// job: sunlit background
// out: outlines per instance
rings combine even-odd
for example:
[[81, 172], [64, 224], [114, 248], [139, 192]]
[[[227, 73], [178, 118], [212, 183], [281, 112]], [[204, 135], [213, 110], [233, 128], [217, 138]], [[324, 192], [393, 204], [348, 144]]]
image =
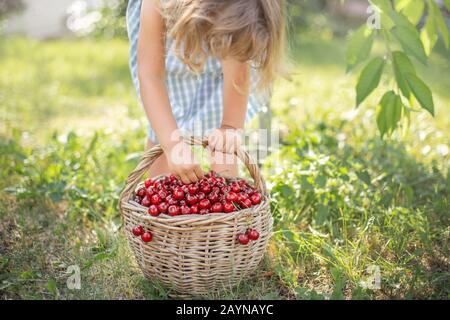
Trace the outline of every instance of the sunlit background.
[[[360, 69], [346, 74], [346, 41], [348, 33], [367, 21], [369, 2], [362, 0], [292, 0], [288, 2], [289, 22], [289, 55], [292, 77], [277, 81], [269, 113], [261, 115], [252, 125], [271, 123], [272, 129], [281, 131], [282, 145], [276, 157], [267, 160], [262, 169], [271, 190], [275, 228], [269, 251], [259, 272], [247, 283], [222, 295], [227, 298], [323, 299], [330, 298], [449, 298], [450, 286], [448, 247], [449, 232], [450, 146], [450, 54], [440, 39], [427, 66], [415, 63], [418, 72], [434, 92], [436, 114], [434, 118], [427, 112], [412, 112], [410, 121], [404, 120], [391, 137], [380, 138], [375, 118], [378, 103], [382, 94], [393, 86], [392, 77], [384, 77], [379, 87], [359, 108], [355, 108], [355, 86]], [[128, 173], [135, 167], [144, 146], [146, 120], [131, 83], [128, 66], [128, 45], [125, 26], [126, 1], [114, 0], [0, 0], [0, 298], [168, 298], [168, 292], [144, 279], [138, 271], [120, 228], [121, 222], [117, 210], [117, 199]], [[70, 290], [64, 285], [69, 264], [82, 267], [82, 290]], [[372, 265], [380, 267], [382, 287], [377, 289], [364, 285]], [[449, 26], [450, 15], [442, 0], [437, 2]], [[375, 41], [374, 54], [384, 54], [384, 43]]]

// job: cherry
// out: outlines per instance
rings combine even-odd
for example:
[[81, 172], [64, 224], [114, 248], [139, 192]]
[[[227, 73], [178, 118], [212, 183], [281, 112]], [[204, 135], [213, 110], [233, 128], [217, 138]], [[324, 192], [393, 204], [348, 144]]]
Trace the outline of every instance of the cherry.
[[144, 231], [143, 227], [139, 225], [140, 226], [135, 226], [132, 230], [133, 234], [136, 236], [141, 236], [144, 232]]
[[217, 202], [213, 204], [211, 208], [211, 211], [215, 213], [219, 213], [223, 212], [223, 205], [219, 202]]
[[249, 238], [246, 234], [239, 234], [238, 236], [238, 240], [240, 244], [245, 245], [247, 245], [248, 244], [250, 239]]
[[178, 202], [179, 206], [181, 206], [186, 205], [186, 201], [185, 200], [181, 200]]
[[179, 200], [185, 199], [184, 198], [184, 190], [183, 192], [182, 188], [178, 188], [174, 189], [174, 190], [172, 194], [174, 199]]
[[141, 204], [142, 198], [138, 196], [135, 196], [133, 199], [134, 201], [140, 204]]
[[229, 192], [226, 196], [226, 198], [225, 196], [226, 201], [231, 202], [236, 202], [238, 200], [238, 196], [237, 194], [233, 192]]
[[218, 193], [212, 192], [208, 195], [208, 199], [213, 203], [217, 202], [219, 201], [219, 197]]
[[142, 205], [145, 207], [149, 207], [151, 204], [151, 203], [150, 199], [146, 196], [142, 199], [141, 204]]
[[183, 204], [180, 208], [181, 214], [185, 215], [186, 214], [190, 214], [190, 208], [188, 206], [184, 205]]
[[209, 209], [211, 205], [210, 200], [206, 199], [204, 199], [199, 202], [199, 208], [202, 209]]
[[211, 177], [207, 179], [207, 182], [212, 186], [216, 186], [214, 185], [218, 182], [217, 181], [215, 177]]
[[141, 236], [141, 238], [143, 242], [147, 243], [151, 241], [153, 237], [151, 232], [144, 232]]
[[209, 210], [207, 209], [201, 209], [199, 212], [199, 214], [204, 215], [209, 213]]
[[144, 183], [145, 188], [148, 188], [153, 185], [154, 181], [150, 178], [149, 178], [145, 180]]
[[155, 195], [156, 190], [154, 186], [150, 186], [150, 187], [146, 189], [146, 192], [147, 196], [151, 197], [154, 193]]
[[147, 193], [146, 189], [143, 187], [141, 187], [141, 189], [140, 187], [136, 193], [139, 197], [144, 197]]
[[238, 194], [237, 195], [237, 202], [241, 203], [245, 200], [249, 198], [248, 197], [246, 194], [240, 193]]
[[169, 177], [170, 182], [174, 182], [178, 180], [178, 178], [173, 174], [172, 173]]
[[179, 215], [180, 211], [180, 210], [179, 206], [175, 205], [170, 205], [167, 210], [169, 215], [171, 216], [175, 216]]
[[161, 197], [157, 194], [155, 194], [151, 196], [150, 199], [151, 204], [158, 205], [161, 201]]
[[198, 193], [199, 189], [198, 185], [194, 184], [192, 184], [188, 186], [188, 193], [192, 195], [196, 195], [194, 194]]
[[190, 209], [190, 214], [198, 214], [199, 212], [199, 210], [198, 205], [195, 204], [191, 206]]
[[230, 202], [226, 202], [223, 206], [224, 212], [226, 213], [230, 213], [234, 211], [235, 211], [235, 209], [234, 205]]
[[247, 229], [246, 233], [249, 239], [252, 240], [257, 240], [259, 237], [260, 236], [258, 231], [254, 229]]
[[189, 193], [186, 197], [186, 202], [188, 205], [192, 205], [198, 202], [198, 197], [194, 195], [190, 194]]
[[250, 208], [252, 205], [252, 201], [249, 199], [247, 198], [243, 200], [240, 204], [243, 208]]
[[207, 193], [211, 192], [211, 186], [207, 183], [203, 183], [200, 187], [201, 191], [206, 194]]
[[237, 184], [233, 184], [232, 186], [231, 184], [231, 191], [235, 193], [239, 193], [241, 191], [241, 187]]
[[148, 209], [148, 213], [152, 216], [157, 216], [159, 215], [159, 211], [157, 206], [155, 205], [151, 205]]
[[197, 194], [198, 200], [202, 200], [205, 199], [206, 195], [204, 194], [206, 193], [200, 192]]
[[161, 202], [158, 206], [158, 211], [161, 213], [166, 213], [169, 205], [167, 202]]
[[250, 196], [250, 199], [253, 205], [257, 205], [257, 204], [261, 203], [261, 195], [259, 193], [255, 193]]
[[166, 198], [167, 203], [170, 205], [174, 205], [178, 204], [178, 201], [174, 199], [171, 195], [168, 195]]

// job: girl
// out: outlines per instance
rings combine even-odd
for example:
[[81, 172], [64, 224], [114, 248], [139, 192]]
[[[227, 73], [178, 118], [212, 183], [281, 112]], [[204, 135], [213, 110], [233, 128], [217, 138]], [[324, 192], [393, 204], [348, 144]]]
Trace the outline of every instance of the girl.
[[268, 100], [269, 89], [278, 69], [284, 46], [284, 0], [129, 0], [127, 11], [127, 23], [130, 42], [130, 65], [133, 81], [149, 121], [147, 149], [159, 142], [165, 153], [151, 166], [150, 176], [171, 172], [179, 176], [184, 183], [195, 182], [202, 178], [203, 173], [189, 146], [183, 141], [180, 129], [196, 134], [208, 134], [209, 148], [212, 154], [212, 169], [230, 175], [237, 175], [236, 159], [226, 163], [216, 159], [225, 159], [224, 154], [233, 154], [239, 145], [239, 130], [243, 129], [245, 120], [250, 120]]

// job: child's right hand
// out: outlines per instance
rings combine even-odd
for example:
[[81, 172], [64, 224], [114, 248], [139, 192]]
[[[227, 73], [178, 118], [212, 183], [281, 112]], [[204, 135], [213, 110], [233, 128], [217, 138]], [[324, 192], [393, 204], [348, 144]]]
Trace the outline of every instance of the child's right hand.
[[190, 145], [183, 141], [180, 141], [169, 148], [168, 152], [166, 154], [169, 168], [172, 173], [180, 177], [184, 184], [194, 183], [203, 178], [204, 174], [194, 154]]

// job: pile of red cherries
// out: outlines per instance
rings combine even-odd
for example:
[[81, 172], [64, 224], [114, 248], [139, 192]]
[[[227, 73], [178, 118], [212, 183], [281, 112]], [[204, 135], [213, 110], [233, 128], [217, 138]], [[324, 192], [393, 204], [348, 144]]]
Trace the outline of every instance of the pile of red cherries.
[[[174, 175], [166, 176], [156, 180], [149, 178], [144, 181], [144, 185], [137, 190], [134, 195], [134, 201], [147, 208], [148, 214], [155, 217], [164, 214], [171, 216], [194, 214], [198, 214], [202, 215], [212, 213], [230, 213], [251, 207], [260, 204], [263, 200], [261, 194], [244, 180], [236, 178], [231, 181], [227, 181], [224, 177], [217, 175], [214, 171], [210, 171], [202, 179], [195, 183], [185, 184]], [[247, 229], [245, 233], [241, 233], [237, 235], [237, 240], [241, 245], [246, 245], [252, 240], [256, 240], [260, 237], [258, 231], [254, 229]], [[152, 241], [153, 237], [152, 233], [139, 225], [134, 227], [132, 230], [133, 235], [140, 238], [143, 242], [147, 243]]]
[[144, 181], [144, 185], [136, 191], [134, 201], [147, 208], [148, 213], [152, 216], [157, 216], [161, 214], [166, 214], [170, 216], [174, 216], [192, 214], [229, 213], [254, 206], [261, 203], [262, 197], [260, 193], [243, 179], [234, 179], [228, 182], [224, 177], [217, 175], [214, 171], [210, 171], [202, 179], [195, 183], [185, 184], [174, 175], [163, 177], [157, 180], [149, 178]]

